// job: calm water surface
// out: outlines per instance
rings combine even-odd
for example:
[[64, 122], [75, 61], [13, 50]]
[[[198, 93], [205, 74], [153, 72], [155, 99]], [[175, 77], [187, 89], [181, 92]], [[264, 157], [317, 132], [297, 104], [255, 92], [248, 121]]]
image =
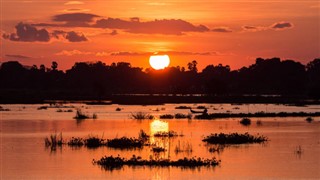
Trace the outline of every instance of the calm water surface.
[[[1, 137], [1, 179], [211, 179], [215, 178], [224, 179], [320, 179], [320, 117], [314, 118], [313, 123], [307, 123], [304, 118], [251, 118], [252, 122], [251, 126], [246, 127], [239, 124], [239, 118], [230, 118], [214, 120], [145, 120], [141, 121], [130, 119], [130, 114], [139, 111], [146, 112], [158, 117], [162, 114], [189, 113], [189, 110], [174, 108], [183, 105], [194, 107], [201, 105], [208, 107], [208, 112], [252, 113], [261, 111], [268, 112], [320, 112], [320, 105], [315, 105], [303, 107], [279, 105], [267, 105], [263, 104], [253, 105], [209, 104], [173, 104], [154, 106], [129, 106], [119, 105], [93, 106], [81, 104], [64, 104], [71, 107], [63, 108], [63, 110], [81, 108], [83, 112], [90, 114], [94, 113], [98, 114], [98, 119], [92, 120], [77, 121], [73, 119], [75, 112], [55, 112], [60, 108], [49, 108], [45, 110], [37, 110], [41, 105], [19, 105], [0, 105], [11, 110], [0, 113]], [[85, 137], [92, 135], [102, 137], [106, 139], [125, 136], [130, 137], [138, 137], [138, 132], [142, 129], [150, 135], [158, 131], [172, 130], [185, 136], [173, 138], [151, 138], [150, 141], [160, 147], [164, 147], [168, 151], [158, 154], [153, 153], [149, 147], [133, 150], [120, 150], [104, 147], [94, 149], [82, 148], [73, 148], [65, 146], [54, 151], [44, 146], [44, 138], [55, 132], [62, 132], [63, 138], [67, 140], [74, 136]], [[171, 167], [167, 168], [132, 167], [126, 166], [111, 171], [102, 169], [98, 166], [92, 164], [92, 159], [98, 159], [105, 155], [113, 155], [130, 158], [134, 155], [140, 156], [145, 159], [154, 158], [169, 158], [173, 160], [186, 157], [216, 158], [221, 160], [221, 165], [213, 168], [206, 167], [191, 169]], [[210, 146], [200, 141], [207, 135], [220, 132], [229, 133], [235, 132], [265, 135], [271, 140], [263, 144], [237, 145], [228, 146], [219, 152], [209, 152]], [[302, 148], [302, 153], [297, 153], [298, 146]], [[263, 123], [260, 125], [255, 124], [259, 119]], [[176, 152], [177, 147], [185, 152]], [[123, 109], [120, 111], [114, 111], [118, 107]]]

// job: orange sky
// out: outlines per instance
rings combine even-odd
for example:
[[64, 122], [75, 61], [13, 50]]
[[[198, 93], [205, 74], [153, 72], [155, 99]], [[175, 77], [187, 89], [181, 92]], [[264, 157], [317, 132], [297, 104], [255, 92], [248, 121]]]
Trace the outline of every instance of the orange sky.
[[198, 60], [199, 70], [210, 64], [219, 64], [230, 65], [233, 70], [254, 63], [256, 57], [270, 58], [275, 57], [298, 60], [304, 64], [320, 56], [320, 4], [318, 0], [306, 0], [302, 1], [294, 0], [218, 0], [212, 1], [206, 0], [190, 1], [186, 0], [156, 1], [141, 0], [137, 1], [121, 0], [100, 1], [96, 0], [71, 1], [57, 0], [1, 0], [1, 61], [17, 60], [26, 65], [41, 64], [49, 66], [53, 60], [57, 61], [60, 69], [69, 69], [77, 61], [95, 61], [100, 60], [108, 64], [119, 61], [130, 62], [133, 66], [150, 67], [148, 63], [149, 56], [157, 51], [168, 54], [172, 60], [170, 66], [184, 66], [192, 60]]

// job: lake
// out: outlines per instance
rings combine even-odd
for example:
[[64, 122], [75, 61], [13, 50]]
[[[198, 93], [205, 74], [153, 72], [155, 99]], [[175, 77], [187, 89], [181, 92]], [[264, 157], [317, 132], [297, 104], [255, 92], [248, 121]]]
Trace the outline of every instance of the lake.
[[[0, 111], [1, 135], [1, 179], [152, 179], [156, 180], [165, 179], [282, 179], [320, 179], [320, 117], [315, 117], [311, 123], [307, 122], [305, 117], [250, 118], [252, 122], [250, 126], [244, 126], [238, 122], [242, 118], [224, 118], [212, 120], [180, 119], [157, 119], [161, 114], [189, 113], [189, 109], [174, 109], [179, 106], [189, 106], [195, 109], [199, 106], [204, 106], [208, 108], [208, 113], [221, 112], [235, 113], [274, 112], [320, 112], [320, 105], [293, 106], [270, 104], [171, 104], [146, 106], [134, 105], [89, 105], [78, 103], [80, 104], [64, 104], [64, 107], [51, 107], [38, 110], [42, 106], [50, 106], [46, 104], [34, 104], [30, 105], [22, 104], [4, 104], [0, 106], [11, 111]], [[106, 147], [93, 148], [81, 147], [77, 148], [66, 145], [52, 149], [44, 145], [44, 138], [56, 133], [68, 141], [71, 137], [80, 137], [97, 136], [101, 138], [108, 139], [119, 137], [137, 137], [140, 129], [151, 135], [160, 131], [174, 131], [183, 136], [171, 138], [160, 138], [150, 137], [150, 142], [159, 147], [164, 147], [166, 151], [158, 153], [152, 152], [150, 147], [146, 146], [141, 149], [122, 150]], [[108, 170], [92, 163], [93, 159], [99, 159], [106, 155], [119, 156], [129, 158], [133, 155], [140, 156], [144, 159], [167, 158], [174, 160], [186, 157], [216, 158], [221, 160], [221, 165], [214, 167], [199, 167], [195, 168], [127, 166], [118, 169]], [[216, 146], [206, 144], [201, 140], [208, 135], [221, 132], [226, 133], [243, 133], [247, 132], [253, 135], [264, 135], [270, 140], [265, 143], [255, 144], [230, 145], [223, 148], [218, 152], [210, 152], [209, 149]], [[74, 120], [75, 108], [80, 108], [85, 113], [92, 115], [97, 113], [98, 119]], [[139, 111], [155, 115], [155, 120], [137, 120], [130, 118], [131, 114]], [[64, 112], [71, 109], [73, 112]], [[120, 111], [115, 110], [120, 107]]]

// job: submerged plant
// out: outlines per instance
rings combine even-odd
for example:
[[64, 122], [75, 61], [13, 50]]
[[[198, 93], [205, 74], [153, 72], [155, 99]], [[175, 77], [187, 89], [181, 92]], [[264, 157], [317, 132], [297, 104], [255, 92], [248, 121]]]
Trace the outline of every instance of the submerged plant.
[[56, 132], [55, 134], [51, 134], [49, 138], [47, 137], [44, 139], [46, 147], [47, 146], [55, 147], [58, 146], [62, 146], [63, 142], [63, 140], [62, 133], [60, 133], [59, 137]]
[[76, 114], [74, 118], [75, 119], [81, 120], [82, 119], [88, 119], [89, 117], [89, 116], [83, 113], [81, 109], [77, 109]]
[[313, 118], [311, 117], [307, 117], [306, 120], [309, 124], [310, 123], [313, 121]]

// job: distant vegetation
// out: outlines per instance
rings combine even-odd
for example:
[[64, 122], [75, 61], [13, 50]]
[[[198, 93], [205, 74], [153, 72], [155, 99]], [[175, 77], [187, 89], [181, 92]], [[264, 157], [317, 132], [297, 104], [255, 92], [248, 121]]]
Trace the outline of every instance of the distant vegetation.
[[212, 134], [204, 138], [202, 141], [212, 144], [236, 144], [255, 143], [260, 143], [264, 142], [268, 140], [266, 137], [262, 136], [254, 136], [247, 133], [241, 134], [237, 133], [233, 133], [229, 134], [221, 133], [217, 134], [216, 132], [216, 134]]
[[292, 60], [284, 60], [282, 61], [278, 58], [267, 59], [257, 58], [255, 63], [247, 67], [243, 67], [237, 70], [233, 70], [227, 65], [209, 65], [200, 72], [198, 70], [196, 61], [189, 63], [187, 68], [181, 67], [169, 67], [163, 70], [158, 71], [150, 69], [144, 70], [138, 67], [132, 67], [131, 64], [124, 62], [113, 63], [109, 66], [102, 62], [76, 62], [73, 67], [64, 72], [58, 69], [58, 63], [52, 62], [52, 67], [46, 67], [43, 65], [24, 66], [16, 61], [3, 62], [0, 67], [0, 97], [2, 103], [35, 102], [40, 102], [46, 99], [81, 100], [98, 100], [111, 98], [113, 94], [205, 94], [216, 97], [240, 96], [245, 95], [281, 95], [287, 98], [295, 99], [296, 97], [307, 98], [320, 99], [320, 59], [315, 59], [306, 65], [300, 63]]

